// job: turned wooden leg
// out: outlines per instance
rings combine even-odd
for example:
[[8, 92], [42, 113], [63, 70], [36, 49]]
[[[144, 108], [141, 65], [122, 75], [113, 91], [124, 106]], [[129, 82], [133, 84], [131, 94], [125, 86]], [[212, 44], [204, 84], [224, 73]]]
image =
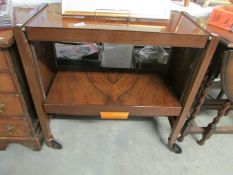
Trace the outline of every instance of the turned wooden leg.
[[208, 75], [205, 76], [205, 77], [198, 93], [197, 96], [193, 111], [191, 112], [190, 116], [186, 121], [181, 131], [181, 135], [178, 139], [179, 142], [181, 142], [183, 141], [185, 136], [187, 136], [190, 132], [191, 128], [193, 127], [193, 123], [202, 106], [207, 95], [210, 87], [211, 87], [212, 81], [210, 80]]
[[219, 110], [217, 115], [210, 124], [209, 123], [204, 133], [203, 134], [202, 138], [199, 142], [198, 140], [198, 144], [203, 145], [207, 139], [209, 139], [215, 131], [216, 129], [217, 124], [221, 121], [220, 120], [226, 113], [230, 107], [231, 106], [231, 102], [229, 101], [227, 102], [226, 102], [220, 110]]
[[[201, 53], [199, 58], [195, 64], [196, 65], [193, 70], [193, 72], [199, 72], [197, 73], [191, 74], [191, 78], [192, 82], [188, 83], [187, 89], [191, 88], [190, 89], [190, 90], [186, 92], [181, 100], [182, 106], [182, 110], [180, 114], [174, 123], [169, 136], [168, 145], [170, 150], [175, 152], [175, 148], [177, 152], [178, 150], [179, 152], [176, 142], [178, 137], [181, 132], [182, 128], [184, 125], [186, 119], [189, 114], [189, 112], [191, 109], [193, 103], [198, 92], [198, 89], [201, 85], [201, 83], [207, 74], [206, 71], [207, 73], [208, 65], [210, 64], [214, 48], [214, 51], [218, 43], [219, 39], [217, 36], [213, 35], [212, 39], [210, 40], [206, 46], [206, 50]], [[211, 75], [212, 74], [208, 74], [209, 79], [208, 77], [207, 80], [211, 79], [209, 75]]]

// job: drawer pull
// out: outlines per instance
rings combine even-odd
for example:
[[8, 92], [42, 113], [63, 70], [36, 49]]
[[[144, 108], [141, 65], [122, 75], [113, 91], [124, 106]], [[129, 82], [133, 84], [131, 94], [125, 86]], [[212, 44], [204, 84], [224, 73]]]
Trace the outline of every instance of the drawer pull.
[[100, 112], [101, 118], [102, 119], [128, 119], [129, 113], [130, 112]]
[[14, 132], [14, 127], [11, 125], [7, 125], [3, 128], [5, 128], [9, 134], [13, 134]]
[[3, 113], [4, 112], [4, 108], [6, 106], [2, 103], [0, 103], [0, 113]]

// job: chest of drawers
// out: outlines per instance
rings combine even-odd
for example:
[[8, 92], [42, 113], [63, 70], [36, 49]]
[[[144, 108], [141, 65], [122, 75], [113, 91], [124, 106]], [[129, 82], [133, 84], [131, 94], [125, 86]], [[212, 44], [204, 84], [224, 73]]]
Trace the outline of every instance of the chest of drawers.
[[14, 39], [13, 32], [10, 30], [6, 30], [4, 31], [0, 31], [0, 150], [5, 150], [10, 143], [20, 143], [31, 148], [35, 150], [41, 150], [40, 135], [40, 128], [28, 88], [28, 87], [22, 67], [19, 57], [18, 51]]

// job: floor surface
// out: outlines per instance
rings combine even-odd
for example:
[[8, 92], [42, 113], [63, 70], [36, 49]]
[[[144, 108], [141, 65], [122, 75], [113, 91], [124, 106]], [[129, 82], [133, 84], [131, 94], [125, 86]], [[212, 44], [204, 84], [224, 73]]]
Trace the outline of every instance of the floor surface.
[[[58, 119], [52, 120], [52, 130], [54, 134], [58, 139], [62, 140], [64, 148], [61, 150], [54, 150], [44, 145], [43, 150], [39, 152], [35, 152], [23, 146], [17, 144], [13, 144], [8, 147], [7, 151], [0, 152], [0, 175], [153, 175], [157, 174], [162, 175], [209, 175], [232, 175], [233, 171], [233, 148], [232, 135], [215, 135], [202, 146], [196, 145], [196, 138], [200, 138], [200, 135], [195, 136], [189, 135], [181, 145], [183, 149], [183, 153], [178, 155], [169, 151], [166, 146], [167, 140], [170, 130], [167, 118], [160, 117], [153, 120], [137, 120], [115, 121], [90, 120]], [[205, 123], [211, 120], [214, 113], [202, 112], [199, 118], [199, 122]], [[227, 123], [233, 123], [233, 120], [223, 119]]]

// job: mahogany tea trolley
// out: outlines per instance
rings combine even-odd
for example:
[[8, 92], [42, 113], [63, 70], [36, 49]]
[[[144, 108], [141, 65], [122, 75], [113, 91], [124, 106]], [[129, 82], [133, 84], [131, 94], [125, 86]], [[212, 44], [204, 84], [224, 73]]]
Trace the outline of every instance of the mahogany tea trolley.
[[[176, 120], [172, 128], [168, 141], [168, 145], [170, 150], [177, 153], [181, 153], [181, 149], [176, 143], [179, 134], [189, 112], [193, 102], [219, 40], [217, 36], [211, 35], [194, 22], [187, 14], [178, 12], [171, 12], [171, 18], [167, 20], [152, 21], [140, 19], [114, 19], [91, 17], [64, 18], [61, 14], [61, 4], [51, 4], [46, 7], [26, 24], [20, 28], [15, 27], [14, 31], [16, 39], [21, 55], [22, 61], [42, 130], [47, 145], [53, 148], [61, 149], [62, 145], [54, 138], [50, 128], [50, 121], [53, 115], [74, 116], [101, 116], [102, 119], [126, 119], [132, 117], [149, 117], [160, 116], [175, 117]], [[66, 69], [57, 63], [56, 55], [54, 51], [54, 44], [58, 42], [67, 43], [75, 43], [79, 42], [92, 43], [130, 44], [135, 46], [152, 45], [158, 45], [170, 48], [170, 56], [166, 65], [156, 65], [152, 71], [148, 71], [138, 70], [133, 67], [128, 70], [110, 68], [106, 69], [89, 67], [72, 69], [68, 66]]]

